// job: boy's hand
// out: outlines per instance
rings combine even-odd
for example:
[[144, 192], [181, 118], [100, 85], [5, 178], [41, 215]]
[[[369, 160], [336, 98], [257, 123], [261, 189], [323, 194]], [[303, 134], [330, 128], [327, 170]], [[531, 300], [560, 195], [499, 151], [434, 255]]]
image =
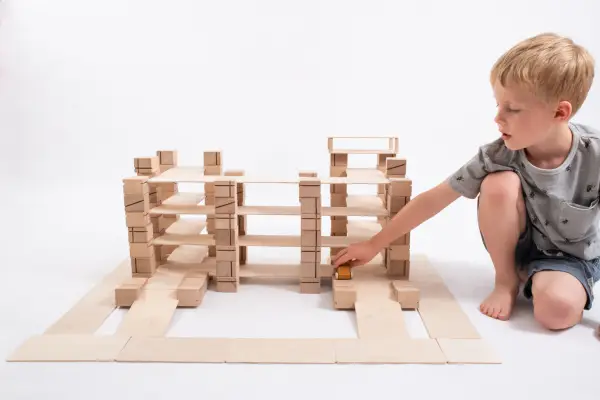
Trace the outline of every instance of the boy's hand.
[[369, 241], [358, 242], [342, 250], [333, 257], [332, 262], [335, 268], [336, 268], [345, 263], [349, 262], [349, 266], [353, 267], [366, 264], [372, 260], [379, 252], [375, 246]]

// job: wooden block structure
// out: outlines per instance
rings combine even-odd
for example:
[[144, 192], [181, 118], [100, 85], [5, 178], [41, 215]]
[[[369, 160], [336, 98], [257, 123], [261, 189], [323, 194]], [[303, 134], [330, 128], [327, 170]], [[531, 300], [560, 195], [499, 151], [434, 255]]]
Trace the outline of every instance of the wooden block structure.
[[[204, 174], [210, 176], [223, 174], [222, 159], [222, 151], [210, 150], [212, 151], [204, 151], [203, 158]], [[214, 183], [210, 182], [204, 183], [205, 205], [214, 205], [215, 200], [214, 193]], [[215, 217], [211, 215], [207, 215], [206, 219], [207, 227], [207, 234], [214, 234], [215, 230]], [[208, 249], [208, 254], [211, 258], [216, 256], [216, 246], [211, 245]]]
[[299, 182], [299, 197], [301, 216], [301, 264], [300, 291], [303, 293], [319, 293], [321, 281], [320, 271], [321, 259], [321, 243], [322, 245], [321, 230], [322, 204], [321, 199], [321, 182], [317, 177], [311, 176], [301, 176]]

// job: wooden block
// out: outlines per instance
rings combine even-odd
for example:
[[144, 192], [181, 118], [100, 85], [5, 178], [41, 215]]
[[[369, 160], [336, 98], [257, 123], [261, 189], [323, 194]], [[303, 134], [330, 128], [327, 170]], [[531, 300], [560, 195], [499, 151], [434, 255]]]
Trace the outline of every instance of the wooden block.
[[407, 162], [406, 158], [387, 158], [385, 161], [385, 173], [387, 177], [406, 177], [406, 162]]
[[226, 246], [233, 246], [237, 244], [238, 240], [237, 229], [216, 229], [214, 236], [216, 245], [219, 246], [225, 245]]
[[387, 299], [375, 300], [358, 300], [354, 305], [356, 312], [359, 339], [373, 339], [410, 338], [406, 328], [402, 309], [399, 303]]
[[151, 223], [150, 215], [145, 212], [126, 212], [126, 226], [130, 228], [133, 227], [144, 227]]
[[237, 261], [224, 261], [216, 260], [216, 273], [217, 277], [234, 277], [238, 276], [237, 271]]
[[235, 281], [231, 281], [217, 280], [216, 283], [216, 291], [219, 292], [231, 293], [239, 291], [238, 290], [238, 288], [239, 282]]
[[486, 341], [482, 339], [458, 339], [438, 338], [437, 341], [449, 364], [501, 364], [502, 362], [496, 352], [492, 350], [492, 349]]
[[233, 262], [237, 260], [239, 256], [239, 247], [235, 246], [230, 246], [218, 245], [216, 253], [216, 261], [228, 261]]
[[403, 207], [405, 207], [409, 200], [409, 198], [407, 197], [399, 196], [395, 197], [391, 196], [388, 196], [386, 200], [386, 207], [389, 211], [391, 214], [395, 214], [399, 212]]
[[332, 193], [330, 196], [330, 205], [333, 207], [347, 207], [348, 205], [347, 199], [348, 199], [347, 195], [345, 194], [340, 194]]
[[149, 257], [143, 258], [137, 257], [139, 258], [131, 258], [132, 271], [135, 275], [140, 276], [150, 276], [155, 273], [157, 266], [157, 262], [156, 257]]
[[154, 236], [154, 232], [153, 229], [152, 224], [149, 224], [144, 227], [132, 227], [128, 228], [128, 235], [130, 243], [147, 243], [151, 242]]
[[160, 165], [158, 156], [155, 156], [151, 157], [147, 157], [135, 158], [134, 161], [134, 166], [136, 170], [150, 170], [155, 171], [159, 169], [159, 165]]
[[177, 298], [179, 302], [178, 307], [196, 307], [201, 304], [207, 290], [208, 282], [208, 277], [206, 273], [205, 275], [193, 276], [184, 278], [177, 290]]
[[386, 257], [387, 276], [392, 277], [409, 279], [410, 264], [410, 260], [392, 260]]
[[388, 185], [389, 189], [389, 195], [396, 197], [410, 197], [412, 194], [412, 181], [407, 178], [390, 178], [390, 184]]
[[237, 203], [235, 198], [223, 198], [215, 197], [215, 214], [237, 214]]
[[410, 260], [410, 246], [408, 245], [391, 245], [390, 248], [389, 254], [390, 260]]
[[149, 178], [146, 176], [136, 176], [130, 177], [123, 179], [123, 192], [125, 195], [132, 194], [141, 194], [149, 191], [147, 182]]
[[314, 247], [310, 247], [307, 249], [302, 248], [301, 251], [301, 263], [313, 263], [319, 264], [321, 263], [321, 259], [322, 257], [320, 249], [315, 249]]
[[[238, 220], [234, 214], [217, 214], [213, 220], [214, 224], [214, 231], [222, 230], [226, 230], [237, 229], [238, 224]], [[241, 217], [243, 216], [238, 216]]]
[[299, 188], [299, 198], [320, 198], [321, 196], [321, 186], [306, 186], [300, 185]]
[[345, 364], [345, 363], [386, 364], [446, 364], [446, 358], [440, 348], [436, 340], [432, 339], [409, 339], [399, 340], [396, 338], [376, 338], [372, 339], [335, 339], [336, 363]]
[[330, 165], [333, 166], [343, 166], [347, 167], [348, 163], [348, 154], [330, 154]]
[[347, 176], [347, 167], [345, 166], [330, 166], [330, 176], [333, 177], [343, 177]]
[[317, 172], [311, 171], [299, 171], [299, 177], [316, 177], [318, 176]]
[[348, 193], [347, 190], [348, 185], [344, 184], [331, 184], [330, 187], [330, 193], [333, 194], [338, 194], [342, 195], [342, 194], [347, 196]]
[[300, 293], [305, 294], [318, 294], [321, 292], [320, 281], [318, 282], [302, 282], [301, 280], [300, 285]]
[[311, 231], [309, 230], [321, 231], [322, 227], [321, 221], [323, 220], [319, 217], [311, 217], [301, 216], [301, 230], [304, 231]]
[[161, 151], [157, 151], [157, 155], [159, 158], [159, 164], [162, 165], [169, 165], [174, 166], [178, 164], [178, 152], [173, 150], [159, 150]]
[[300, 198], [301, 214], [306, 214], [306, 216], [312, 215], [314, 216], [321, 215], [322, 211], [321, 200], [320, 198]]
[[392, 153], [387, 153], [383, 154], [378, 154], [378, 169], [382, 171], [385, 171], [386, 165], [387, 160], [396, 156], [396, 154]]
[[150, 258], [155, 257], [154, 246], [150, 243], [129, 243], [130, 257], [133, 258]]
[[227, 180], [214, 181], [214, 197], [219, 198], [230, 198], [235, 199], [237, 193], [237, 189], [235, 181]]
[[320, 277], [320, 273], [319, 266], [321, 265], [314, 262], [301, 262], [300, 267], [300, 278], [304, 279], [305, 278], [318, 278]]
[[352, 281], [333, 280], [332, 283], [334, 309], [354, 309], [354, 306], [357, 299], [356, 289]]
[[403, 309], [419, 309], [420, 292], [419, 288], [415, 286], [409, 281], [394, 281], [392, 284], [393, 289], [397, 299]]
[[301, 231], [301, 247], [320, 247], [322, 244], [322, 239], [321, 232], [319, 231]]
[[207, 166], [205, 167], [204, 168], [204, 174], [207, 175], [221, 175], [222, 173], [222, 166]]
[[222, 152], [220, 151], [205, 151], [204, 154], [204, 166], [221, 166], [222, 164]]
[[147, 281], [147, 278], [137, 277], [131, 277], [126, 280], [116, 287], [115, 292], [115, 303], [116, 307], [130, 307], [139, 297], [141, 293], [143, 287]]

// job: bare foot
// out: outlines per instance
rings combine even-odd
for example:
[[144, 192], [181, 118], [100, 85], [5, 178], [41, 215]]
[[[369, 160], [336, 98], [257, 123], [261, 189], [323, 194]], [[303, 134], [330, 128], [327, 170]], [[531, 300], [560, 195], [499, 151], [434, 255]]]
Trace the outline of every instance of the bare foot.
[[518, 285], [497, 284], [492, 292], [480, 305], [480, 311], [487, 316], [501, 320], [508, 320], [510, 317], [518, 291]]

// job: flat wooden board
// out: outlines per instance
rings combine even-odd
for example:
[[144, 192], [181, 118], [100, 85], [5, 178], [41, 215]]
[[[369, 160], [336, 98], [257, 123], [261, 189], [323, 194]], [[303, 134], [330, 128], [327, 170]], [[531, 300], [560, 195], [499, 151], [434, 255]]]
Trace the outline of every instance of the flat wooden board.
[[123, 350], [118, 355], [115, 361], [126, 362], [158, 362], [221, 363], [226, 362], [229, 339], [213, 338], [185, 337], [132, 337], [127, 343]]
[[129, 336], [111, 335], [73, 334], [45, 334], [31, 337], [21, 345], [8, 357], [7, 361], [34, 361], [55, 362], [62, 361], [71, 362], [80, 361], [97, 362], [101, 361], [105, 362], [114, 361], [129, 340]]
[[441, 350], [436, 340], [432, 339], [410, 339], [406, 340], [388, 339], [376, 338], [378, 339], [338, 339], [335, 341], [336, 363], [397, 364], [446, 364], [446, 358], [444, 354]]
[[451, 364], [500, 364], [501, 360], [496, 353], [486, 341], [482, 339], [454, 339], [440, 338], [436, 340], [447, 358], [447, 362]]

